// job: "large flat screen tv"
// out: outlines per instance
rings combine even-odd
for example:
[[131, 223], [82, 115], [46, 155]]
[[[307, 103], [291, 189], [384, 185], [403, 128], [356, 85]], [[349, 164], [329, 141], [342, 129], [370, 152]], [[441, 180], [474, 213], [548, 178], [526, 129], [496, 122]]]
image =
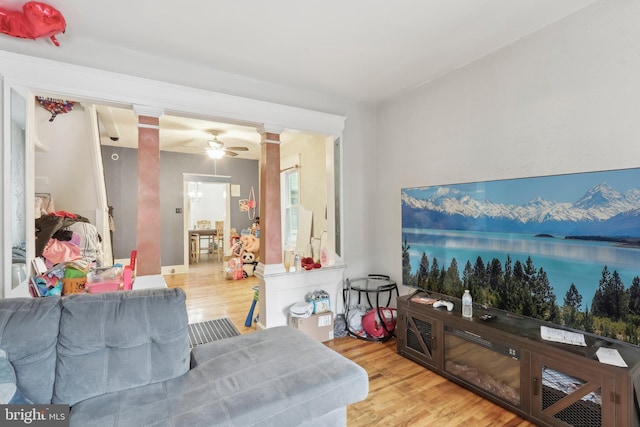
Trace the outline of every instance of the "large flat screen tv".
[[629, 169], [402, 189], [402, 281], [404, 285], [461, 298], [464, 288], [471, 291], [474, 302], [637, 345], [640, 341], [640, 168]]

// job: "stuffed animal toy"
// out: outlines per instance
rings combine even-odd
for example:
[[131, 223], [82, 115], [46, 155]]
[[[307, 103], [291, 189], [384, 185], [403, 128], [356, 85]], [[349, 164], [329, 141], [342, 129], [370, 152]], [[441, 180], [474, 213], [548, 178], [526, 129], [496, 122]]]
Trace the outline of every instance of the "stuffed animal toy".
[[255, 261], [257, 262], [259, 259], [260, 239], [253, 235], [249, 234], [247, 235], [242, 235], [239, 239], [242, 246], [240, 254], [241, 257], [244, 252], [251, 252], [255, 254]]
[[230, 246], [232, 247], [238, 242], [239, 242], [240, 235], [237, 231], [236, 228], [231, 228], [230, 231], [229, 236], [230, 234]]
[[255, 253], [251, 252], [245, 251], [241, 257], [242, 261], [243, 279], [254, 275], [255, 268], [257, 267], [258, 262], [256, 261], [256, 257]]
[[238, 241], [231, 247], [231, 254], [232, 258], [228, 261], [227, 267], [225, 267], [225, 276], [229, 279], [236, 279], [236, 280], [252, 276], [258, 263], [259, 249], [260, 243], [259, 238], [250, 234], [240, 236]]
[[230, 250], [230, 255], [234, 257], [241, 257], [244, 252], [247, 251], [255, 253], [257, 260], [259, 249], [260, 243], [259, 239], [255, 236], [250, 234], [238, 236], [232, 244]]

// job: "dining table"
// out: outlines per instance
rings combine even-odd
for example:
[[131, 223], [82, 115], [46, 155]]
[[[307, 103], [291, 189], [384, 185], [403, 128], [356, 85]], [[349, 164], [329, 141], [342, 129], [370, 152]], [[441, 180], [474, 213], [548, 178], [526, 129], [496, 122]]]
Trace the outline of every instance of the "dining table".
[[201, 240], [207, 239], [207, 248], [209, 245], [213, 245], [214, 240], [217, 233], [215, 228], [206, 228], [204, 229], [192, 229], [188, 230], [188, 238], [191, 245], [191, 260], [198, 262], [200, 254], [201, 246]]

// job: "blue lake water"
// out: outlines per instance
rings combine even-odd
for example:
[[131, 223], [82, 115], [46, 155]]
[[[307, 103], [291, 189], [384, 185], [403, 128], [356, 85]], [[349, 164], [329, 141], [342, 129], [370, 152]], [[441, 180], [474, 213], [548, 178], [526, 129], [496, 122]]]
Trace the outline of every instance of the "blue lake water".
[[402, 242], [406, 239], [410, 246], [409, 253], [412, 273], [415, 273], [419, 267], [423, 252], [427, 255], [430, 267], [435, 256], [440, 267], [448, 268], [453, 258], [456, 259], [461, 276], [467, 261], [474, 265], [479, 255], [485, 265], [495, 257], [500, 261], [503, 268], [508, 254], [511, 258], [513, 267], [517, 259], [524, 265], [530, 255], [536, 269], [544, 269], [554, 290], [557, 304], [562, 305], [566, 293], [572, 282], [583, 297], [582, 308], [591, 308], [591, 301], [602, 275], [602, 269], [606, 264], [611, 274], [617, 270], [626, 289], [630, 286], [634, 277], [640, 275], [640, 249], [636, 248], [618, 246], [614, 243], [565, 240], [562, 235], [548, 238], [512, 233], [498, 233], [421, 229], [403, 229]]

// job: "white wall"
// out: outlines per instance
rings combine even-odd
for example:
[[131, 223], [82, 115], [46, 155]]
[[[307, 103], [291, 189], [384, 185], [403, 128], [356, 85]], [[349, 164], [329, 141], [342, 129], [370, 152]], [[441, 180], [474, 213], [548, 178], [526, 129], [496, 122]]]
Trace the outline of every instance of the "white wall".
[[528, 37], [409, 93], [387, 102], [378, 109], [378, 151], [375, 158], [376, 175], [368, 187], [375, 196], [368, 199], [367, 208], [374, 217], [377, 250], [371, 255], [382, 270], [391, 272], [394, 277], [401, 277], [401, 226], [400, 189], [406, 187], [444, 184], [636, 167], [640, 166], [640, 5], [637, 0], [604, 0], [551, 25]]
[[[296, 158], [299, 165], [300, 183], [300, 196], [302, 206], [313, 213], [311, 237], [319, 238], [322, 232], [327, 230], [327, 222], [325, 216], [325, 210], [327, 206], [327, 176], [328, 172], [325, 166], [327, 154], [326, 143], [326, 138], [322, 136], [309, 136], [300, 140], [282, 145], [281, 152], [281, 158]], [[281, 162], [281, 168], [286, 167]]]
[[96, 212], [101, 203], [98, 199], [94, 180], [96, 163], [94, 159], [94, 146], [90, 126], [91, 117], [80, 106], [65, 114], [59, 114], [53, 121], [49, 122], [51, 115], [48, 111], [36, 104], [34, 123], [36, 131], [36, 137], [46, 150], [35, 150], [35, 191], [51, 193], [55, 209], [79, 214], [87, 218], [92, 224], [96, 225]]
[[226, 199], [229, 195], [226, 194], [226, 188], [227, 184], [210, 183], [202, 182], [198, 186], [203, 198], [198, 202], [194, 202], [190, 204], [190, 219], [189, 226], [192, 227], [200, 220], [207, 220], [211, 221], [211, 228], [215, 228], [215, 221], [226, 221]]

